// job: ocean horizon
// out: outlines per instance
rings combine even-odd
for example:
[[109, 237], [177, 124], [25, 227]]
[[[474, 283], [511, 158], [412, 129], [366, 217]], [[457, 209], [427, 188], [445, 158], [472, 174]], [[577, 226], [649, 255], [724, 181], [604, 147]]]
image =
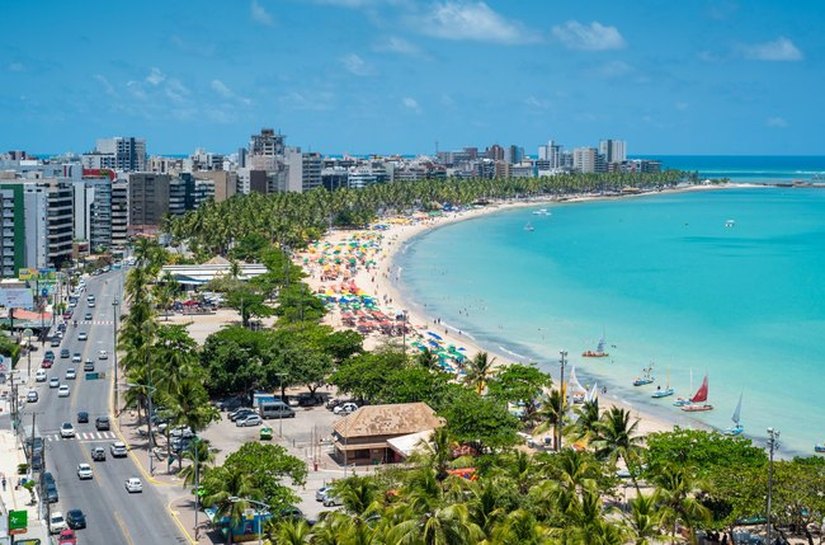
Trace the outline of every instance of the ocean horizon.
[[[701, 423], [723, 429], [731, 425], [730, 418], [740, 394], [744, 395], [742, 418], [746, 435], [763, 443], [768, 426], [782, 430], [782, 453], [812, 455], [814, 444], [825, 439], [825, 408], [819, 401], [819, 380], [825, 363], [820, 339], [825, 338], [825, 289], [818, 280], [825, 267], [825, 189], [765, 187], [651, 195], [638, 198], [545, 205], [553, 215], [535, 217], [528, 208], [502, 211], [428, 231], [408, 242], [393, 263], [402, 270], [400, 290], [423, 313], [438, 318], [488, 350], [522, 361], [534, 361], [558, 377], [559, 350], [569, 351], [568, 371], [573, 365], [582, 383], [608, 387], [608, 396], [687, 428]], [[709, 375], [711, 412], [690, 415], [671, 405], [676, 396], [692, 396], [705, 374]], [[583, 350], [594, 349], [601, 335], [606, 335], [609, 359], [581, 358]], [[631, 383], [653, 361], [656, 383], [636, 389]], [[669, 384], [677, 390], [674, 398], [651, 399], [655, 387]], [[523, 229], [529, 221], [535, 231]]]

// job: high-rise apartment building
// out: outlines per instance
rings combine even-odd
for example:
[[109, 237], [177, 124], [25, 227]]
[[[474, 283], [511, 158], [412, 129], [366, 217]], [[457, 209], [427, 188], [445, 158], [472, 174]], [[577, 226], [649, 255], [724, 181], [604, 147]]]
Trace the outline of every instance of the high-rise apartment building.
[[128, 243], [129, 209], [129, 185], [128, 180], [122, 179], [118, 179], [112, 182], [111, 189], [111, 241], [112, 247], [119, 248], [125, 247]]
[[[86, 156], [109, 156], [106, 160], [106, 164], [101, 163], [102, 166], [85, 168], [111, 168], [125, 172], [143, 171], [147, 170], [146, 140], [134, 137], [112, 137], [114, 138], [100, 139], [97, 140], [95, 151], [91, 154], [84, 155], [84, 167]], [[98, 160], [104, 161], [103, 157], [98, 157]]]
[[167, 174], [134, 173], [129, 175], [128, 190], [129, 222], [129, 229], [130, 233], [151, 232], [156, 231], [164, 216], [169, 213], [170, 205], [170, 188], [171, 176]]
[[276, 134], [274, 130], [270, 128], [262, 128], [259, 134], [251, 136], [249, 146], [249, 156], [266, 156], [268, 157], [283, 156], [285, 151], [285, 135]]
[[595, 148], [581, 147], [573, 149], [573, 169], [583, 173], [592, 173], [596, 172], [598, 150]]
[[87, 241], [92, 252], [109, 249], [112, 245], [112, 187], [111, 180], [107, 177], [102, 178], [85, 178], [73, 182], [73, 236], [75, 240]]
[[0, 224], [3, 232], [0, 238], [0, 277], [5, 278], [17, 277], [19, 269], [25, 267], [25, 234], [23, 192], [23, 185], [18, 183], [5, 184], [0, 182]]
[[285, 155], [285, 161], [287, 169], [287, 191], [298, 192], [308, 191], [322, 186], [321, 173], [323, 163], [321, 155], [315, 152], [301, 152], [301, 148], [287, 148]]
[[620, 140], [606, 139], [608, 140], [601, 140], [599, 144], [599, 154], [603, 156], [606, 163], [621, 163], [627, 160], [626, 149], [626, 141]]

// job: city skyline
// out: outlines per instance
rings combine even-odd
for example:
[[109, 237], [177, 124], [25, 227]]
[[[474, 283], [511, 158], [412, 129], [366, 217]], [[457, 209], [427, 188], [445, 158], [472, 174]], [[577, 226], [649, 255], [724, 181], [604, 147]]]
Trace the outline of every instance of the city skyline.
[[[183, 154], [199, 147], [228, 153], [237, 148], [257, 126], [280, 128], [296, 146], [326, 154], [417, 154], [493, 143], [522, 145], [530, 156], [550, 138], [572, 148], [591, 145], [600, 138], [619, 138], [632, 142], [632, 154], [816, 154], [818, 129], [824, 118], [812, 91], [820, 81], [822, 38], [814, 31], [825, 16], [813, 2], [740, 4], [728, 1], [675, 5], [646, 2], [627, 7], [599, 1], [578, 5], [548, 5], [538, 2], [410, 2], [399, 0], [244, 0], [236, 2], [211, 1], [170, 5], [152, 1], [141, 5], [148, 17], [130, 17], [126, 7], [93, 1], [80, 8], [52, 1], [47, 9], [18, 2], [7, 7], [0, 28], [0, 105], [4, 113], [0, 149], [24, 149], [33, 153], [90, 152], [97, 138], [122, 134], [145, 136], [150, 154]], [[94, 27], [84, 25], [93, 12]]]

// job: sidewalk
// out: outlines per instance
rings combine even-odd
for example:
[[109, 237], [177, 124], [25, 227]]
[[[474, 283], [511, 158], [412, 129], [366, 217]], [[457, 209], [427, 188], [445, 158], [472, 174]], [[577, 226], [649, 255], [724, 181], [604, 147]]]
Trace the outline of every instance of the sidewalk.
[[[23, 450], [18, 445], [14, 435], [10, 429], [10, 421], [4, 418], [3, 426], [0, 430], [0, 471], [6, 478], [6, 487], [0, 487], [0, 510], [5, 517], [8, 510], [28, 510], [28, 533], [20, 535], [17, 539], [30, 538], [39, 538], [44, 545], [51, 543], [45, 523], [38, 519], [38, 504], [31, 505], [31, 496], [28, 490], [22, 487], [16, 488], [16, 483], [21, 476], [17, 474], [17, 465], [25, 462], [25, 456]], [[3, 413], [7, 411], [6, 406]]]

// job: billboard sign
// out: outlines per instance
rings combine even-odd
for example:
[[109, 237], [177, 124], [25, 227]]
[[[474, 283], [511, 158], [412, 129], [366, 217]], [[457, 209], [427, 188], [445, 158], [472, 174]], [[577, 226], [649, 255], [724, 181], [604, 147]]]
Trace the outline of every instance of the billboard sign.
[[1, 305], [7, 308], [21, 308], [30, 309], [34, 306], [32, 290], [25, 288], [0, 288], [0, 305]]

